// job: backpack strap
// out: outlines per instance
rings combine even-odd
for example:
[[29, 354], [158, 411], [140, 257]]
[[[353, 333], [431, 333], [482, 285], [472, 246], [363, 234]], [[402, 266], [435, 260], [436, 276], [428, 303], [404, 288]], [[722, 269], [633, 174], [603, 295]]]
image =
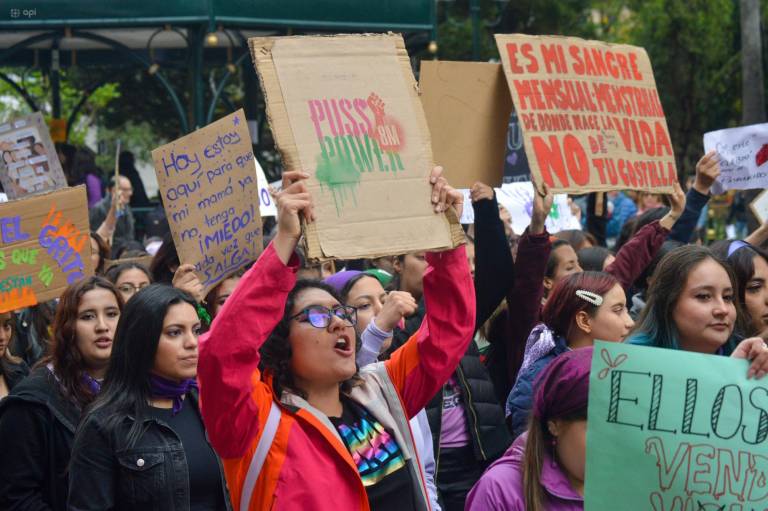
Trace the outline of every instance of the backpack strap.
[[270, 412], [261, 437], [250, 463], [248, 471], [241, 491], [240, 508], [241, 511], [247, 511], [250, 506], [251, 497], [267, 455], [274, 441], [280, 420], [281, 413], [280, 408], [273, 399], [271, 405]]

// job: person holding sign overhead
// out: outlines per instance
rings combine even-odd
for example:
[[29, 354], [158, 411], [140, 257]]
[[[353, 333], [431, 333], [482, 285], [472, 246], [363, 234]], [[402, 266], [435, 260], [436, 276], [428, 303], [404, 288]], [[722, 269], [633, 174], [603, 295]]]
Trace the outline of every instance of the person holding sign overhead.
[[[293, 252], [301, 235], [300, 217], [314, 221], [313, 203], [304, 181], [310, 176], [295, 170], [283, 174], [283, 189], [278, 195], [278, 234], [237, 286], [202, 339], [199, 371], [203, 417], [212, 444], [222, 459], [235, 510], [267, 509], [358, 510], [374, 509], [429, 510], [428, 498], [408, 422], [447, 380], [472, 338], [475, 319], [474, 290], [463, 246], [426, 256], [430, 266], [424, 279], [424, 295], [430, 311], [418, 332], [386, 362], [374, 364], [358, 372], [355, 361], [356, 308], [342, 304], [333, 288], [317, 281], [294, 282], [298, 262]], [[441, 213], [451, 206], [461, 213], [463, 196], [447, 184], [438, 167], [430, 174], [436, 212]]]

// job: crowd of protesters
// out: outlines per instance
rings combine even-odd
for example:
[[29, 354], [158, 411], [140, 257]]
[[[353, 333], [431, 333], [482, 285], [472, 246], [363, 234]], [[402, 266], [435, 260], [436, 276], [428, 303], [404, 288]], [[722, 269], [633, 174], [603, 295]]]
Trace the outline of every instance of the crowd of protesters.
[[[744, 239], [702, 245], [697, 231], [719, 169], [716, 153], [702, 157], [687, 193], [678, 184], [669, 196], [610, 194], [610, 208], [594, 193], [585, 198], [584, 231], [548, 232], [545, 223], [554, 198], [546, 186], [535, 187], [530, 225], [516, 238], [491, 187], [479, 182], [470, 191], [476, 220], [464, 243], [451, 250], [317, 264], [306, 260], [299, 245], [302, 222], [315, 220], [314, 202], [302, 170], [284, 171], [282, 188], [275, 196], [279, 214], [258, 260], [205, 293], [192, 265], [181, 263], [166, 225], [138, 238], [131, 206], [150, 206], [130, 152], [120, 156], [120, 178], [104, 181], [90, 152], [63, 145], [58, 151], [70, 185], [87, 185], [94, 275], [69, 286], [57, 300], [0, 315], [0, 510], [270, 510], [583, 510], [589, 373], [595, 339], [749, 359], [749, 377], [763, 377], [768, 371], [768, 257], [768, 226], [761, 226]], [[460, 217], [464, 198], [435, 167], [429, 177], [435, 214], [453, 208]]]

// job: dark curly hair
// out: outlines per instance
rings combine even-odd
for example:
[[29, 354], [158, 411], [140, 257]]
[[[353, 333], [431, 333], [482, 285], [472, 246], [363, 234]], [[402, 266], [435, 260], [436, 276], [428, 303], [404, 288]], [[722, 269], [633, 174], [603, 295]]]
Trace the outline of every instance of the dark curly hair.
[[[270, 372], [273, 377], [273, 390], [277, 396], [281, 396], [283, 390], [289, 390], [303, 398], [307, 398], [306, 392], [296, 386], [290, 367], [292, 352], [290, 344], [288, 340], [291, 315], [298, 296], [306, 290], [315, 288], [325, 291], [339, 302], [344, 303], [335, 289], [319, 280], [303, 279], [298, 281], [288, 295], [285, 305], [283, 316], [261, 348], [261, 370]], [[348, 393], [352, 388], [361, 382], [360, 378], [357, 373], [351, 378], [341, 383], [342, 392]], [[359, 338], [357, 344], [359, 349]]]

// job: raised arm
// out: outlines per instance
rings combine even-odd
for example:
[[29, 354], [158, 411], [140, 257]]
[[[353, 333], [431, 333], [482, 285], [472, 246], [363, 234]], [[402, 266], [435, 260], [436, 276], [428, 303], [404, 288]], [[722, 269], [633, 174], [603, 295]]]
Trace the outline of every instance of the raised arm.
[[629, 290], [635, 281], [643, 272], [656, 255], [675, 223], [680, 217], [685, 207], [685, 197], [679, 184], [675, 183], [675, 191], [670, 197], [672, 204], [669, 212], [658, 221], [652, 222], [637, 231], [631, 239], [619, 250], [613, 263], [606, 267], [605, 272], [615, 276], [625, 290]]
[[702, 210], [709, 200], [711, 187], [720, 173], [719, 160], [716, 151], [711, 151], [702, 157], [696, 165], [696, 174], [694, 183], [687, 193], [685, 209], [679, 219], [672, 228], [668, 239], [679, 241], [686, 244], [690, 242], [691, 236], [696, 226]]
[[475, 216], [475, 286], [477, 309], [476, 328], [480, 328], [490, 317], [513, 286], [515, 276], [513, 260], [502, 222], [499, 216], [498, 204], [493, 189], [485, 184], [479, 182], [474, 184], [471, 194]]
[[[414, 416], [432, 398], [453, 372], [472, 339], [475, 325], [475, 299], [474, 288], [464, 246], [460, 246], [451, 250], [437, 253], [427, 253], [426, 257], [429, 265], [424, 275], [424, 298], [427, 313], [421, 327], [386, 363], [387, 370], [402, 399], [409, 418]], [[463, 195], [450, 187], [440, 175], [433, 173], [433, 185], [440, 190], [440, 204], [435, 208], [441, 212], [452, 205], [456, 210], [458, 218], [461, 213]]]
[[298, 172], [286, 172], [283, 177], [284, 188], [277, 198], [279, 213], [278, 234], [251, 269], [246, 273], [213, 322], [209, 331], [201, 337], [198, 373], [200, 384], [202, 414], [211, 443], [223, 458], [240, 457], [259, 430], [260, 422], [256, 417], [265, 416], [272, 400], [272, 389], [261, 380], [258, 366], [260, 359], [259, 350], [282, 317], [288, 293], [294, 287], [298, 261], [292, 254], [300, 235], [299, 211], [312, 218], [311, 201], [302, 181], [307, 176]]

